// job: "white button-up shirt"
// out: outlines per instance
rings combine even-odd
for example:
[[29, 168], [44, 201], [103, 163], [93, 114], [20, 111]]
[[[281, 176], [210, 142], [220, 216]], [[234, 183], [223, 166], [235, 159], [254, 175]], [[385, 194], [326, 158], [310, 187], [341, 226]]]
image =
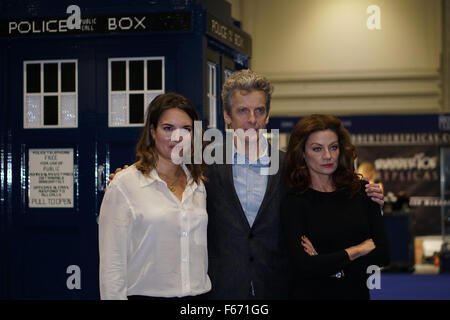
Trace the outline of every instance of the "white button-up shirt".
[[204, 183], [197, 184], [193, 182], [187, 167], [182, 167], [188, 179], [181, 201], [169, 190], [166, 183], [160, 178], [155, 170], [150, 171], [150, 178], [144, 176], [134, 165], [117, 174], [106, 191], [100, 210], [99, 227], [100, 271], [100, 289], [101, 299], [125, 299], [131, 295], [139, 295], [165, 297], [177, 297], [201, 294], [211, 290], [211, 283], [207, 273], [208, 258], [207, 253], [207, 228], [206, 193]]

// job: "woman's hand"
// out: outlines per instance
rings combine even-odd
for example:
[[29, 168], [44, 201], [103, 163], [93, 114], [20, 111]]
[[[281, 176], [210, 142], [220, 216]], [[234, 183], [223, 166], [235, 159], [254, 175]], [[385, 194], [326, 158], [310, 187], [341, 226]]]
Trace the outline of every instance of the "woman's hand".
[[371, 252], [376, 247], [372, 239], [368, 239], [355, 246], [345, 249], [351, 261], [352, 261]]
[[318, 255], [318, 254], [314, 247], [310, 241], [307, 237], [303, 235], [301, 238], [301, 243], [304, 248], [305, 252], [309, 254], [311, 256]]

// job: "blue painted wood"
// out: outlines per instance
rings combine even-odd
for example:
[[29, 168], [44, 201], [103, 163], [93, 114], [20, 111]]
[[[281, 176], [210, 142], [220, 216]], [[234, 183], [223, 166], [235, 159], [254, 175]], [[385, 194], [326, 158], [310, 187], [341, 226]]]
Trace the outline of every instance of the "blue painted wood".
[[[8, 216], [7, 205], [8, 201], [7, 196], [7, 172], [6, 168], [7, 156], [7, 132], [6, 128], [7, 120], [6, 114], [7, 114], [6, 102], [5, 85], [7, 76], [6, 72], [0, 72], [0, 114], [2, 115], [0, 118], [0, 255], [3, 257], [9, 257], [9, 243], [7, 234], [8, 230]], [[7, 284], [8, 274], [8, 259], [0, 259], [0, 283]], [[6, 43], [0, 40], [0, 70], [6, 70], [7, 66], [6, 53]], [[7, 296], [8, 290], [6, 285], [0, 285], [0, 299], [5, 299]]]

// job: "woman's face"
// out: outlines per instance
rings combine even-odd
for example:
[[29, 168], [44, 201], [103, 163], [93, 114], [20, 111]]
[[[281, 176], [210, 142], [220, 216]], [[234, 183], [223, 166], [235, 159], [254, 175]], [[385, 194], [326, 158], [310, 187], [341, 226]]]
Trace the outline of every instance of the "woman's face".
[[[159, 156], [167, 160], [172, 160], [172, 152], [175, 146], [183, 140], [183, 146], [190, 147], [193, 127], [193, 122], [187, 113], [180, 109], [176, 108], [172, 108], [163, 112], [159, 119], [156, 129], [152, 127], [151, 130], [151, 134], [154, 141]], [[176, 156], [182, 156], [179, 152]], [[177, 150], [181, 147], [180, 145]]]
[[304, 158], [309, 170], [310, 175], [325, 175], [330, 176], [337, 169], [339, 158], [339, 143], [337, 134], [333, 131], [329, 129], [325, 130], [313, 132], [308, 138], [305, 144]]

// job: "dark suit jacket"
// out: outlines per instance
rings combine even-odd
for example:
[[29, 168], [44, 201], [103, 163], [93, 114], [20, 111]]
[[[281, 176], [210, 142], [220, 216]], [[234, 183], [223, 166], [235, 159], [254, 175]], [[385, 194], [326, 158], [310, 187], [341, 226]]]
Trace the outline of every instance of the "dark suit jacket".
[[280, 217], [280, 201], [284, 193], [284, 189], [282, 181], [282, 173], [284, 158], [284, 152], [280, 152], [280, 167], [277, 174], [269, 176], [265, 195], [255, 220], [251, 229], [234, 188], [232, 166], [228, 164], [214, 164], [209, 166], [205, 175], [209, 178], [209, 182], [205, 183], [207, 192], [208, 234], [209, 275], [212, 282], [212, 289], [209, 295], [210, 299], [248, 299], [250, 293], [252, 280], [256, 299], [283, 299], [288, 297], [289, 274], [287, 253], [284, 243], [284, 238], [281, 234]]

